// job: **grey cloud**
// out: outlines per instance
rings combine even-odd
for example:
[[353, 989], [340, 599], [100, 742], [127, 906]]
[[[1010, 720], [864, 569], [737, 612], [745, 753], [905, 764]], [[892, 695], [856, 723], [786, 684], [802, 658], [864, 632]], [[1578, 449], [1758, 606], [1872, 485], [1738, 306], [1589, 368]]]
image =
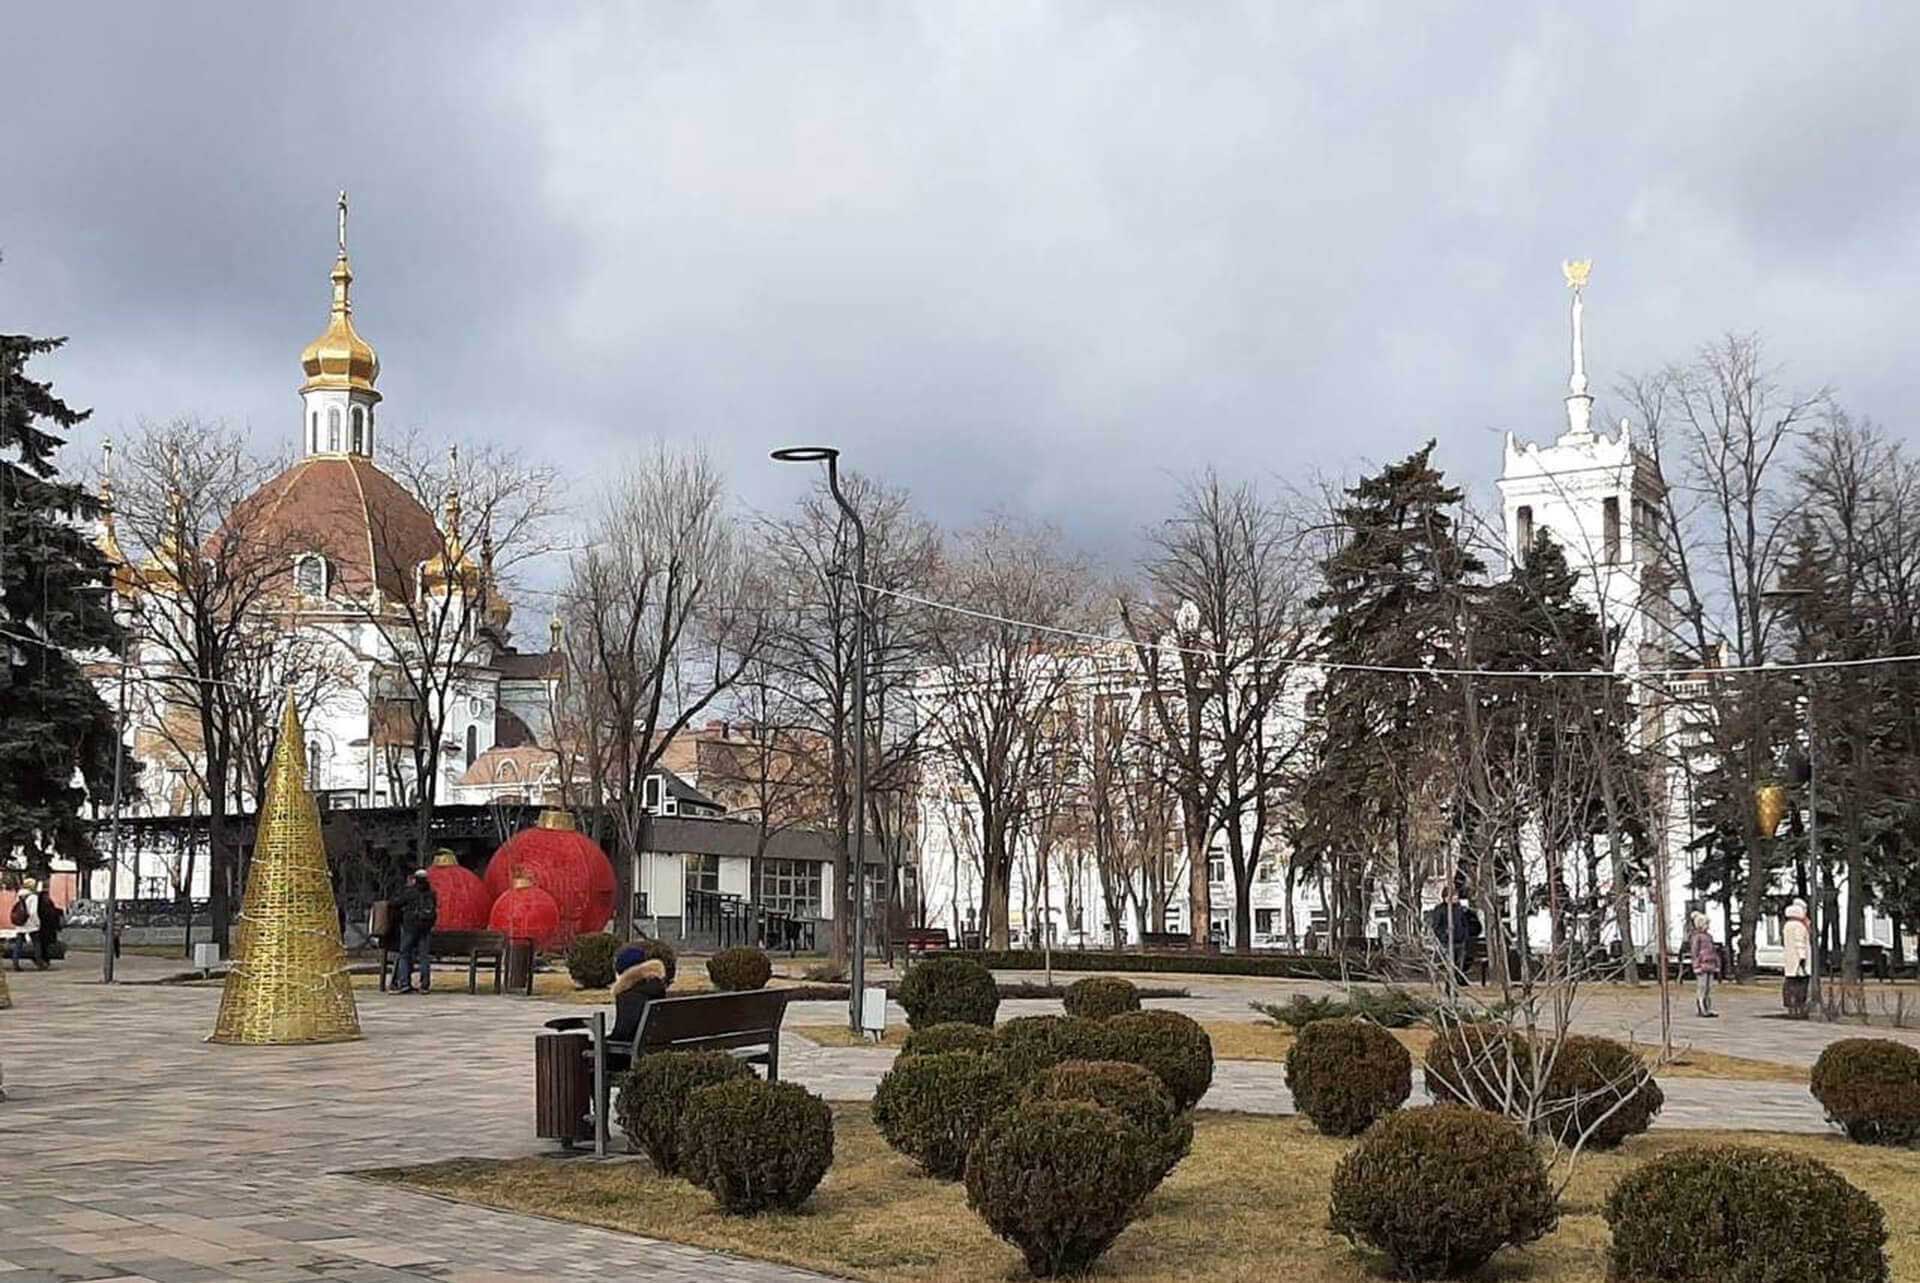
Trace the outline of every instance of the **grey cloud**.
[[334, 188], [353, 189], [357, 320], [382, 353], [389, 420], [524, 444], [588, 475], [626, 442], [656, 434], [706, 438], [729, 463], [748, 502], [778, 504], [801, 480], [762, 462], [770, 445], [828, 439], [954, 524], [999, 506], [1049, 514], [1088, 546], [1117, 547], [1168, 502], [1172, 474], [1200, 464], [1291, 478], [1393, 456], [1435, 434], [1447, 467], [1479, 484], [1498, 466], [1498, 428], [1544, 437], [1558, 431], [1566, 359], [1561, 257], [1593, 256], [1589, 358], [1600, 382], [1676, 357], [1724, 328], [1765, 330], [1792, 379], [1835, 383], [1852, 407], [1906, 430], [1917, 106], [1906, 88], [1920, 19], [1902, 10], [1774, 5], [1426, 6], [1011, 5], [419, 6], [300, 12], [244, 7], [39, 8], [12, 15], [0, 72], [11, 127], [0, 141], [0, 325], [74, 336], [57, 373], [103, 424], [191, 411], [292, 435], [297, 353], [323, 317]]

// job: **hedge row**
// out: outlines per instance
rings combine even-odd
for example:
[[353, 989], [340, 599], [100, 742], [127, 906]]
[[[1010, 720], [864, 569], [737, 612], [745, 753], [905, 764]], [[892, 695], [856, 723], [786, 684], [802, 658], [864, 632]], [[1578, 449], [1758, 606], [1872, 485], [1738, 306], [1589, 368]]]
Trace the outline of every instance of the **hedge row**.
[[[1368, 973], [1350, 958], [1343, 973], [1341, 959], [1325, 955], [1262, 953], [1249, 955], [1203, 953], [1140, 953], [1077, 951], [1060, 951], [1050, 955], [1053, 971], [1074, 971], [1222, 975], [1325, 980], [1368, 979]], [[955, 951], [939, 956], [965, 957], [979, 962], [992, 970], [1044, 970], [1048, 959], [1037, 950], [1008, 950], [1004, 951]]]

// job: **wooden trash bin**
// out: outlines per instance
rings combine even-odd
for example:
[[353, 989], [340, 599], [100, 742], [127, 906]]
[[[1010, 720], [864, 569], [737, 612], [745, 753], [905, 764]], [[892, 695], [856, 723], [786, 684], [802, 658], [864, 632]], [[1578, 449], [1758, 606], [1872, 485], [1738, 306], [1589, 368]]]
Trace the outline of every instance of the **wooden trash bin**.
[[579, 1142], [591, 1142], [594, 1137], [590, 1115], [593, 1099], [593, 1070], [590, 1055], [593, 1040], [586, 1031], [545, 1032], [535, 1036], [535, 1081], [536, 1137], [558, 1140], [567, 1149]]

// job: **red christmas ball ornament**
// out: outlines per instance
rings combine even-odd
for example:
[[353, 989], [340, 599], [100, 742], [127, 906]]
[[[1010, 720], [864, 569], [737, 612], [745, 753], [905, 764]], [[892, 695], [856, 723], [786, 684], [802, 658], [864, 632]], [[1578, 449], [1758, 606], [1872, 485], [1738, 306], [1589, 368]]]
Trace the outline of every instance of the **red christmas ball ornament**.
[[491, 907], [496, 897], [490, 893], [478, 875], [460, 865], [454, 852], [443, 850], [437, 853], [427, 875], [438, 904], [437, 928], [444, 930], [457, 931], [481, 930], [487, 927]]
[[560, 912], [555, 899], [535, 883], [533, 876], [521, 874], [515, 877], [512, 886], [494, 902], [488, 918], [487, 927], [512, 939], [532, 940], [536, 950], [549, 951], [556, 947], [562, 931]]
[[611, 916], [612, 894], [605, 895], [605, 912], [596, 905], [594, 855], [611, 875], [611, 865], [595, 844], [576, 831], [570, 812], [550, 810], [542, 812], [537, 825], [515, 834], [497, 850], [488, 866], [485, 881], [490, 890], [504, 891], [514, 876], [523, 872], [531, 875], [537, 884], [554, 898], [559, 910], [564, 944], [579, 932], [601, 929]]

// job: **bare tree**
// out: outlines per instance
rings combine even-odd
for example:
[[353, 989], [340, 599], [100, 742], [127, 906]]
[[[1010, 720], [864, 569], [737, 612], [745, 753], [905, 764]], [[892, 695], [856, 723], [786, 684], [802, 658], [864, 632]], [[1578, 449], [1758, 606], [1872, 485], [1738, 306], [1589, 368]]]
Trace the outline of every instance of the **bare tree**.
[[[832, 886], [825, 891], [835, 907], [831, 947], [835, 960], [844, 960], [849, 946], [850, 862], [852, 811], [853, 684], [859, 599], [853, 580], [854, 534], [821, 480], [787, 516], [763, 516], [758, 523], [774, 587], [769, 590], [768, 675], [793, 710], [795, 727], [811, 732], [827, 747], [826, 782], [832, 805], [828, 817], [836, 837]], [[934, 612], [917, 602], [932, 581], [940, 554], [939, 532], [915, 510], [906, 492], [884, 487], [856, 474], [842, 474], [842, 491], [866, 528], [868, 684], [868, 831], [878, 836], [891, 901], [908, 797], [917, 788], [922, 727], [905, 692], [929, 658]]]
[[249, 452], [245, 435], [218, 423], [182, 418], [141, 425], [127, 446], [114, 481], [112, 520], [138, 566], [130, 601], [143, 690], [143, 730], [168, 748], [208, 806], [211, 909], [215, 939], [225, 941], [239, 890], [237, 849], [229, 830], [230, 812], [256, 776], [251, 769], [260, 729], [248, 713], [255, 702], [281, 693], [259, 690], [263, 659], [299, 624], [292, 578], [293, 555], [306, 543], [299, 528], [271, 521], [252, 499], [277, 469]]
[[1015, 860], [1036, 810], [1036, 796], [1049, 767], [1045, 716], [1072, 682], [1080, 644], [1047, 635], [1046, 629], [1083, 629], [1087, 626], [1090, 579], [1083, 563], [1062, 550], [1055, 530], [998, 518], [959, 537], [941, 583], [944, 600], [967, 603], [968, 614], [946, 614], [932, 637], [936, 674], [921, 690], [930, 733], [944, 768], [958, 775], [970, 797], [984, 867], [985, 930], [994, 949], [1009, 944], [1009, 900]]
[[[764, 644], [765, 615], [753, 606], [760, 592], [729, 506], [724, 478], [705, 452], [657, 443], [643, 450], [607, 489], [590, 526], [585, 548], [573, 558], [563, 603], [569, 684], [582, 717], [578, 725], [595, 800], [611, 815], [622, 851], [637, 854], [645, 817], [644, 786], [671, 740], [739, 681]], [[632, 926], [633, 859], [620, 860], [622, 928]]]
[[[336, 637], [372, 667], [373, 738], [382, 752], [391, 795], [416, 811], [415, 843], [421, 853], [429, 847], [433, 812], [446, 779], [443, 764], [457, 748], [448, 738], [457, 701], [478, 690], [477, 673], [505, 643], [504, 622], [509, 586], [528, 565], [557, 551], [554, 526], [562, 508], [558, 470], [495, 447], [439, 452], [414, 433], [398, 437], [385, 448], [385, 471], [413, 503], [365, 501], [373, 583], [364, 590], [334, 594], [331, 600], [345, 611]], [[439, 522], [420, 516], [439, 510]]]
[[[1790, 533], [1778, 483], [1785, 480], [1798, 442], [1830, 409], [1829, 392], [1789, 393], [1780, 387], [1756, 335], [1729, 335], [1700, 351], [1695, 360], [1628, 383], [1621, 390], [1647, 429], [1668, 488], [1662, 512], [1658, 588], [1673, 597], [1675, 612], [1668, 640], [1671, 653], [1707, 668], [1723, 665], [1750, 670], [1767, 661], [1776, 617], [1765, 598], [1778, 579]], [[1769, 774], [1781, 704], [1777, 684], [1758, 672], [1744, 672], [1713, 680], [1703, 688], [1710, 707], [1700, 722], [1709, 729], [1730, 796], [1746, 796]], [[1773, 876], [1772, 852], [1745, 805], [1744, 814], [1745, 881], [1739, 922], [1738, 969], [1751, 975], [1764, 896]]]

